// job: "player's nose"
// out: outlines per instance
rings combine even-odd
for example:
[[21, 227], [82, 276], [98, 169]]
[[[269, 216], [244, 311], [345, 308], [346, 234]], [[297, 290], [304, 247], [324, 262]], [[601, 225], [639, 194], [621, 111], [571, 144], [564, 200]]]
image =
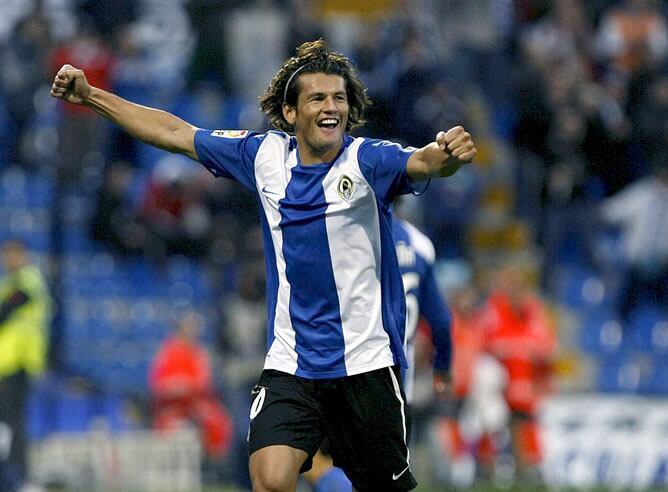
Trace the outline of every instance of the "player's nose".
[[330, 96], [330, 97], [325, 98], [323, 106], [323, 111], [333, 112], [337, 111], [337, 107], [334, 98]]

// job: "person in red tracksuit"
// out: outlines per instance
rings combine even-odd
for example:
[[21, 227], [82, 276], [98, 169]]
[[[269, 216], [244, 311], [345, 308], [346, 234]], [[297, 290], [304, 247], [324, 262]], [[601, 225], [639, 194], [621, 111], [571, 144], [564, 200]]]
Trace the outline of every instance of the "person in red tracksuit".
[[231, 443], [233, 428], [229, 415], [214, 393], [211, 364], [207, 350], [196, 341], [201, 324], [199, 316], [192, 311], [181, 318], [173, 335], [166, 339], [151, 364], [149, 375], [149, 385], [153, 399], [153, 426], [155, 430], [166, 431], [192, 423], [200, 430], [202, 443], [207, 456], [211, 458], [221, 458], [225, 456]]
[[452, 365], [453, 380], [451, 394], [443, 406], [444, 414], [439, 418], [436, 430], [439, 435], [439, 442], [443, 445], [445, 452], [451, 459], [450, 482], [461, 487], [472, 485], [476, 470], [475, 460], [480, 460], [481, 444], [484, 449], [484, 443], [472, 442], [462, 434], [460, 421], [474, 384], [474, 371], [480, 355], [484, 347], [484, 334], [480, 310], [480, 294], [475, 286], [467, 284], [455, 289], [449, 298], [452, 321], [451, 330], [453, 350]]
[[529, 287], [525, 277], [518, 267], [511, 265], [500, 268], [496, 273], [492, 289], [484, 307], [483, 322], [485, 333], [485, 351], [494, 356], [507, 371], [508, 380], [504, 395], [511, 413], [510, 427], [513, 451], [518, 479], [540, 479], [539, 465], [542, 459], [537, 413], [539, 403], [549, 389], [549, 378], [551, 363], [556, 347], [556, 340], [552, 323], [543, 302]]

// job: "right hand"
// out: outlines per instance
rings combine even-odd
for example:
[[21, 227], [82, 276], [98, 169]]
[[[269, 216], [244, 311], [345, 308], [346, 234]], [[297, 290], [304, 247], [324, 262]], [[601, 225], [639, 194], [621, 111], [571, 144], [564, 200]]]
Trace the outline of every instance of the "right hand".
[[51, 96], [76, 104], [83, 104], [89, 96], [91, 91], [91, 87], [87, 80], [83, 71], [68, 64], [62, 66], [56, 75], [50, 91]]
[[434, 370], [433, 375], [433, 383], [434, 393], [437, 400], [443, 400], [451, 396], [453, 391], [453, 385], [452, 376], [450, 371], [446, 371]]

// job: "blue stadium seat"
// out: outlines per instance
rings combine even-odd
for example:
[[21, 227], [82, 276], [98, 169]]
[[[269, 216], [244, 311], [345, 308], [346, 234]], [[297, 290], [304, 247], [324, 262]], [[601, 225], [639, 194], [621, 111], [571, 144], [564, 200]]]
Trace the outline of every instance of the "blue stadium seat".
[[584, 352], [594, 354], [614, 354], [625, 349], [624, 343], [624, 329], [622, 323], [614, 311], [607, 309], [602, 309], [593, 312], [586, 316], [580, 328], [580, 346]]
[[653, 361], [632, 356], [613, 356], [611, 357], [602, 357], [599, 361], [597, 384], [597, 389], [602, 392], [609, 393], [645, 394], [650, 392], [651, 388], [653, 368]]
[[554, 275], [557, 301], [566, 306], [582, 312], [586, 312], [596, 309], [608, 307], [612, 306], [613, 302], [611, 290], [602, 277], [591, 269], [584, 267], [575, 265], [559, 267]]
[[36, 209], [49, 209], [52, 207], [54, 198], [55, 186], [54, 178], [48, 174], [42, 173], [37, 173], [39, 174], [30, 175], [27, 182], [28, 194], [28, 207]]
[[649, 385], [650, 393], [664, 397], [668, 396], [668, 361], [661, 357], [658, 357], [654, 366]]
[[23, 169], [17, 167], [13, 167], [6, 170], [0, 176], [0, 203], [11, 208], [17, 208], [26, 207], [29, 201], [29, 194], [26, 188], [27, 175]]
[[88, 430], [102, 418], [110, 432], [117, 433], [128, 430], [131, 426], [125, 408], [126, 402], [124, 396], [107, 392], [92, 392], [84, 390], [73, 390], [65, 379], [51, 375], [47, 375], [44, 381], [36, 386], [28, 402], [27, 409], [27, 431], [30, 438], [34, 440], [42, 439], [54, 432], [80, 432]]
[[630, 346], [636, 350], [661, 354], [668, 354], [668, 309], [657, 305], [652, 304], [650, 305], [643, 305], [633, 310], [630, 316], [628, 329]]

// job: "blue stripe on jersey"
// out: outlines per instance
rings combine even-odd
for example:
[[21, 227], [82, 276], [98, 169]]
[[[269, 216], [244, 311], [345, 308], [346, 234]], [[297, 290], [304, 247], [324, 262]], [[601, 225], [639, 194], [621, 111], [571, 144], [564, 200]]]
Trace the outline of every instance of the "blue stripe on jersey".
[[290, 286], [290, 316], [295, 332], [296, 351], [298, 355], [298, 367], [295, 375], [309, 377], [326, 374], [335, 377], [346, 376], [344, 352], [345, 345], [340, 314], [340, 308], [329, 246], [325, 217], [327, 206], [322, 181], [330, 167], [329, 163], [305, 166], [297, 165], [292, 170], [292, 175], [286, 190], [285, 198], [280, 201], [281, 227], [283, 238], [283, 253], [286, 265], [286, 276]]
[[375, 193], [380, 225], [382, 313], [384, 329], [388, 334], [395, 363], [405, 367], [406, 361], [403, 345], [405, 329], [405, 297], [392, 234], [392, 218], [390, 204], [397, 195], [410, 193], [414, 189], [407, 172], [407, 162], [415, 148], [404, 148], [397, 144], [383, 140], [367, 139], [360, 145], [358, 153], [358, 164], [365, 178]]
[[406, 312], [404, 291], [395, 248], [392, 236], [392, 217], [389, 208], [376, 198], [379, 213], [381, 253], [381, 280], [382, 310], [383, 326], [389, 337], [395, 365], [406, 367], [407, 363], [405, 356], [403, 344], [405, 329], [405, 320]]
[[195, 134], [194, 143], [199, 162], [211, 172], [216, 177], [224, 177], [236, 179], [247, 188], [255, 192], [255, 176], [254, 172], [255, 158], [259, 148], [267, 135], [256, 132], [247, 132], [244, 137], [238, 137], [224, 136], [229, 134], [234, 135], [228, 131], [216, 130], [198, 130]]
[[381, 140], [365, 139], [358, 150], [358, 160], [360, 168], [366, 179], [376, 194], [388, 207], [397, 195], [413, 192], [414, 188], [407, 172], [407, 163], [415, 148], [404, 148], [395, 143]]

